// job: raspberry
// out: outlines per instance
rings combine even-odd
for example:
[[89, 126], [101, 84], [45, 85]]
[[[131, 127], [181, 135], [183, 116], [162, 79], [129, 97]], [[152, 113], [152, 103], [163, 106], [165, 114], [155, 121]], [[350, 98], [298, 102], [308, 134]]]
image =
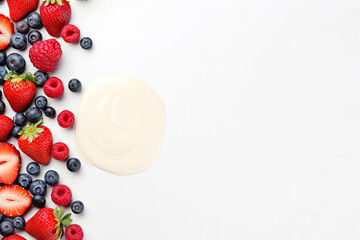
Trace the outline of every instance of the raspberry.
[[70, 188], [65, 185], [57, 185], [52, 189], [51, 198], [54, 203], [61, 206], [67, 206], [71, 203], [72, 199], [72, 193], [70, 189]]
[[67, 159], [69, 154], [69, 150], [68, 146], [64, 143], [60, 142], [58, 142], [54, 144], [51, 149], [51, 155], [52, 155], [54, 159], [63, 161]]
[[77, 41], [80, 37], [80, 31], [75, 25], [69, 24], [63, 28], [61, 32], [61, 36], [64, 40], [65, 42], [69, 43], [73, 43]]
[[66, 240], [82, 240], [84, 236], [83, 230], [82, 229], [79, 225], [75, 224], [71, 224], [73, 225], [68, 226], [65, 231], [65, 236]]
[[44, 85], [43, 90], [44, 88], [44, 92], [48, 97], [53, 98], [58, 98], [62, 95], [64, 91], [64, 87], [62, 82], [59, 78], [55, 77], [52, 77], [48, 79]]
[[75, 120], [75, 116], [74, 115], [71, 111], [65, 110], [58, 115], [57, 120], [59, 125], [64, 128], [68, 128], [72, 126]]
[[50, 72], [54, 70], [55, 69], [62, 54], [61, 46], [60, 46], [59, 42], [55, 39], [48, 39], [50, 40], [41, 41], [37, 41], [31, 48], [29, 52], [29, 56], [30, 60], [36, 68], [43, 72]]

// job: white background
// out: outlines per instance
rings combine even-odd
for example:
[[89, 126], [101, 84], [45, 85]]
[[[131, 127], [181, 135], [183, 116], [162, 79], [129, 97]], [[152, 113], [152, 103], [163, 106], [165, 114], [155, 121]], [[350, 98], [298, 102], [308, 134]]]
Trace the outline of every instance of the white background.
[[[178, 240], [189, 239], [200, 240], [265, 239], [288, 240], [360, 240], [360, 67], [360, 2], [356, 0], [153, 0], [71, 0], [73, 12], [71, 23], [80, 27], [83, 36], [90, 36], [94, 41], [93, 51], [85, 51], [77, 45], [66, 44], [60, 39], [64, 54], [56, 72], [51, 75], [60, 77], [66, 83], [73, 77], [79, 78], [85, 87], [104, 73], [118, 73], [136, 76], [153, 88], [163, 100], [167, 110], [167, 124], [161, 158], [153, 167], [137, 175], [118, 177], [84, 165], [79, 174], [68, 173], [63, 163], [54, 160], [41, 170], [53, 168], [61, 172], [61, 182], [70, 186], [75, 199], [83, 200], [87, 210], [73, 221], [83, 226], [87, 240]], [[71, 156], [77, 156], [74, 141], [73, 131], [61, 129], [54, 120], [44, 119], [53, 132], [55, 141], [63, 141], [71, 145]], [[62, 100], [50, 100], [50, 104], [58, 110], [69, 109], [75, 111], [80, 96], [67, 90]], [[7, 12], [6, 4], [1, 4], [1, 11]], [[31, 210], [25, 217], [29, 219], [35, 210]], [[29, 71], [34, 70], [28, 60]], [[30, 160], [24, 156], [24, 164]], [[48, 206], [52, 206], [48, 197]]]

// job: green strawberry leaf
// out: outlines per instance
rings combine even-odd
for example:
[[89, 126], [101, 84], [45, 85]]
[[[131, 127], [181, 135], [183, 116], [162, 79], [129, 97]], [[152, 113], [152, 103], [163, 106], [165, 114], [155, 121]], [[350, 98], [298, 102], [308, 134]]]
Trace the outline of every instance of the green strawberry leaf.
[[66, 227], [70, 225], [72, 221], [72, 219], [66, 219], [62, 221], [63, 226]]
[[17, 71], [13, 70], [9, 72], [4, 76], [4, 79], [5, 81], [17, 76], [20, 76], [15, 72]]

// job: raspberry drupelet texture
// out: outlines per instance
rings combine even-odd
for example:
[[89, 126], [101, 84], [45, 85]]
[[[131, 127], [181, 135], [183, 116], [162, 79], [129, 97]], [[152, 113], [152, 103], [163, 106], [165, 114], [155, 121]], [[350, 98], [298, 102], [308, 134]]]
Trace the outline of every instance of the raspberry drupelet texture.
[[29, 56], [30, 60], [36, 68], [43, 72], [50, 72], [54, 70], [57, 66], [62, 54], [61, 46], [57, 40], [55, 39], [50, 39], [42, 41], [37, 41], [31, 48], [29, 52]]

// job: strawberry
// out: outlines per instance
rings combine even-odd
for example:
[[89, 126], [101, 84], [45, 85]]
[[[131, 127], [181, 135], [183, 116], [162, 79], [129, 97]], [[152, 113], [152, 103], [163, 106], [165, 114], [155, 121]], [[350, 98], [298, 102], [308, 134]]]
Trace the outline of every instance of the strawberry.
[[0, 50], [2, 50], [6, 48], [10, 43], [10, 39], [11, 37], [14, 33], [14, 26], [12, 22], [11, 22], [9, 18], [2, 14], [0, 14]]
[[7, 0], [10, 14], [10, 17], [12, 21], [16, 22], [20, 20], [24, 17], [29, 13], [33, 11], [37, 8], [39, 1], [40, 0]]
[[14, 126], [12, 119], [4, 115], [0, 115], [0, 142], [1, 142], [5, 141], [8, 137]]
[[71, 213], [67, 214], [62, 218], [61, 218], [65, 210], [61, 207], [59, 211], [58, 209], [44, 208], [40, 209], [32, 218], [27, 221], [25, 227], [25, 231], [36, 239], [39, 240], [52, 240], [61, 239], [64, 233], [63, 228], [69, 226], [72, 221], [71, 217], [70, 219]]
[[20, 152], [17, 150], [15, 146], [9, 143], [1, 142], [0, 145], [0, 183], [7, 184], [12, 184], [16, 179], [20, 168], [21, 162]]
[[42, 22], [45, 28], [49, 34], [53, 37], [58, 37], [61, 35], [61, 31], [63, 27], [69, 23], [71, 15], [71, 8], [67, 0], [42, 0], [43, 2], [40, 7], [40, 14]]
[[0, 188], [0, 213], [4, 214], [6, 216], [11, 217], [15, 217], [23, 214], [29, 207], [31, 205], [32, 199], [31, 195], [29, 194], [27, 190], [20, 186], [16, 185], [5, 185]]
[[18, 140], [18, 144], [21, 151], [40, 164], [46, 164], [50, 161], [51, 157], [51, 150], [53, 139], [51, 131], [46, 126], [42, 126], [43, 122], [42, 119], [37, 123], [33, 124], [31, 123], [27, 128], [20, 131], [20, 136]]
[[27, 109], [27, 107], [31, 104], [36, 92], [36, 85], [37, 83], [34, 75], [27, 73], [23, 76], [19, 76], [15, 71], [11, 71], [5, 76], [4, 80], [6, 80], [5, 85], [4, 83], [3, 90], [4, 94], [8, 101], [12, 109], [16, 112], [22, 112]]
[[18, 235], [10, 235], [10, 236], [2, 238], [2, 240], [27, 240], [23, 237]]

